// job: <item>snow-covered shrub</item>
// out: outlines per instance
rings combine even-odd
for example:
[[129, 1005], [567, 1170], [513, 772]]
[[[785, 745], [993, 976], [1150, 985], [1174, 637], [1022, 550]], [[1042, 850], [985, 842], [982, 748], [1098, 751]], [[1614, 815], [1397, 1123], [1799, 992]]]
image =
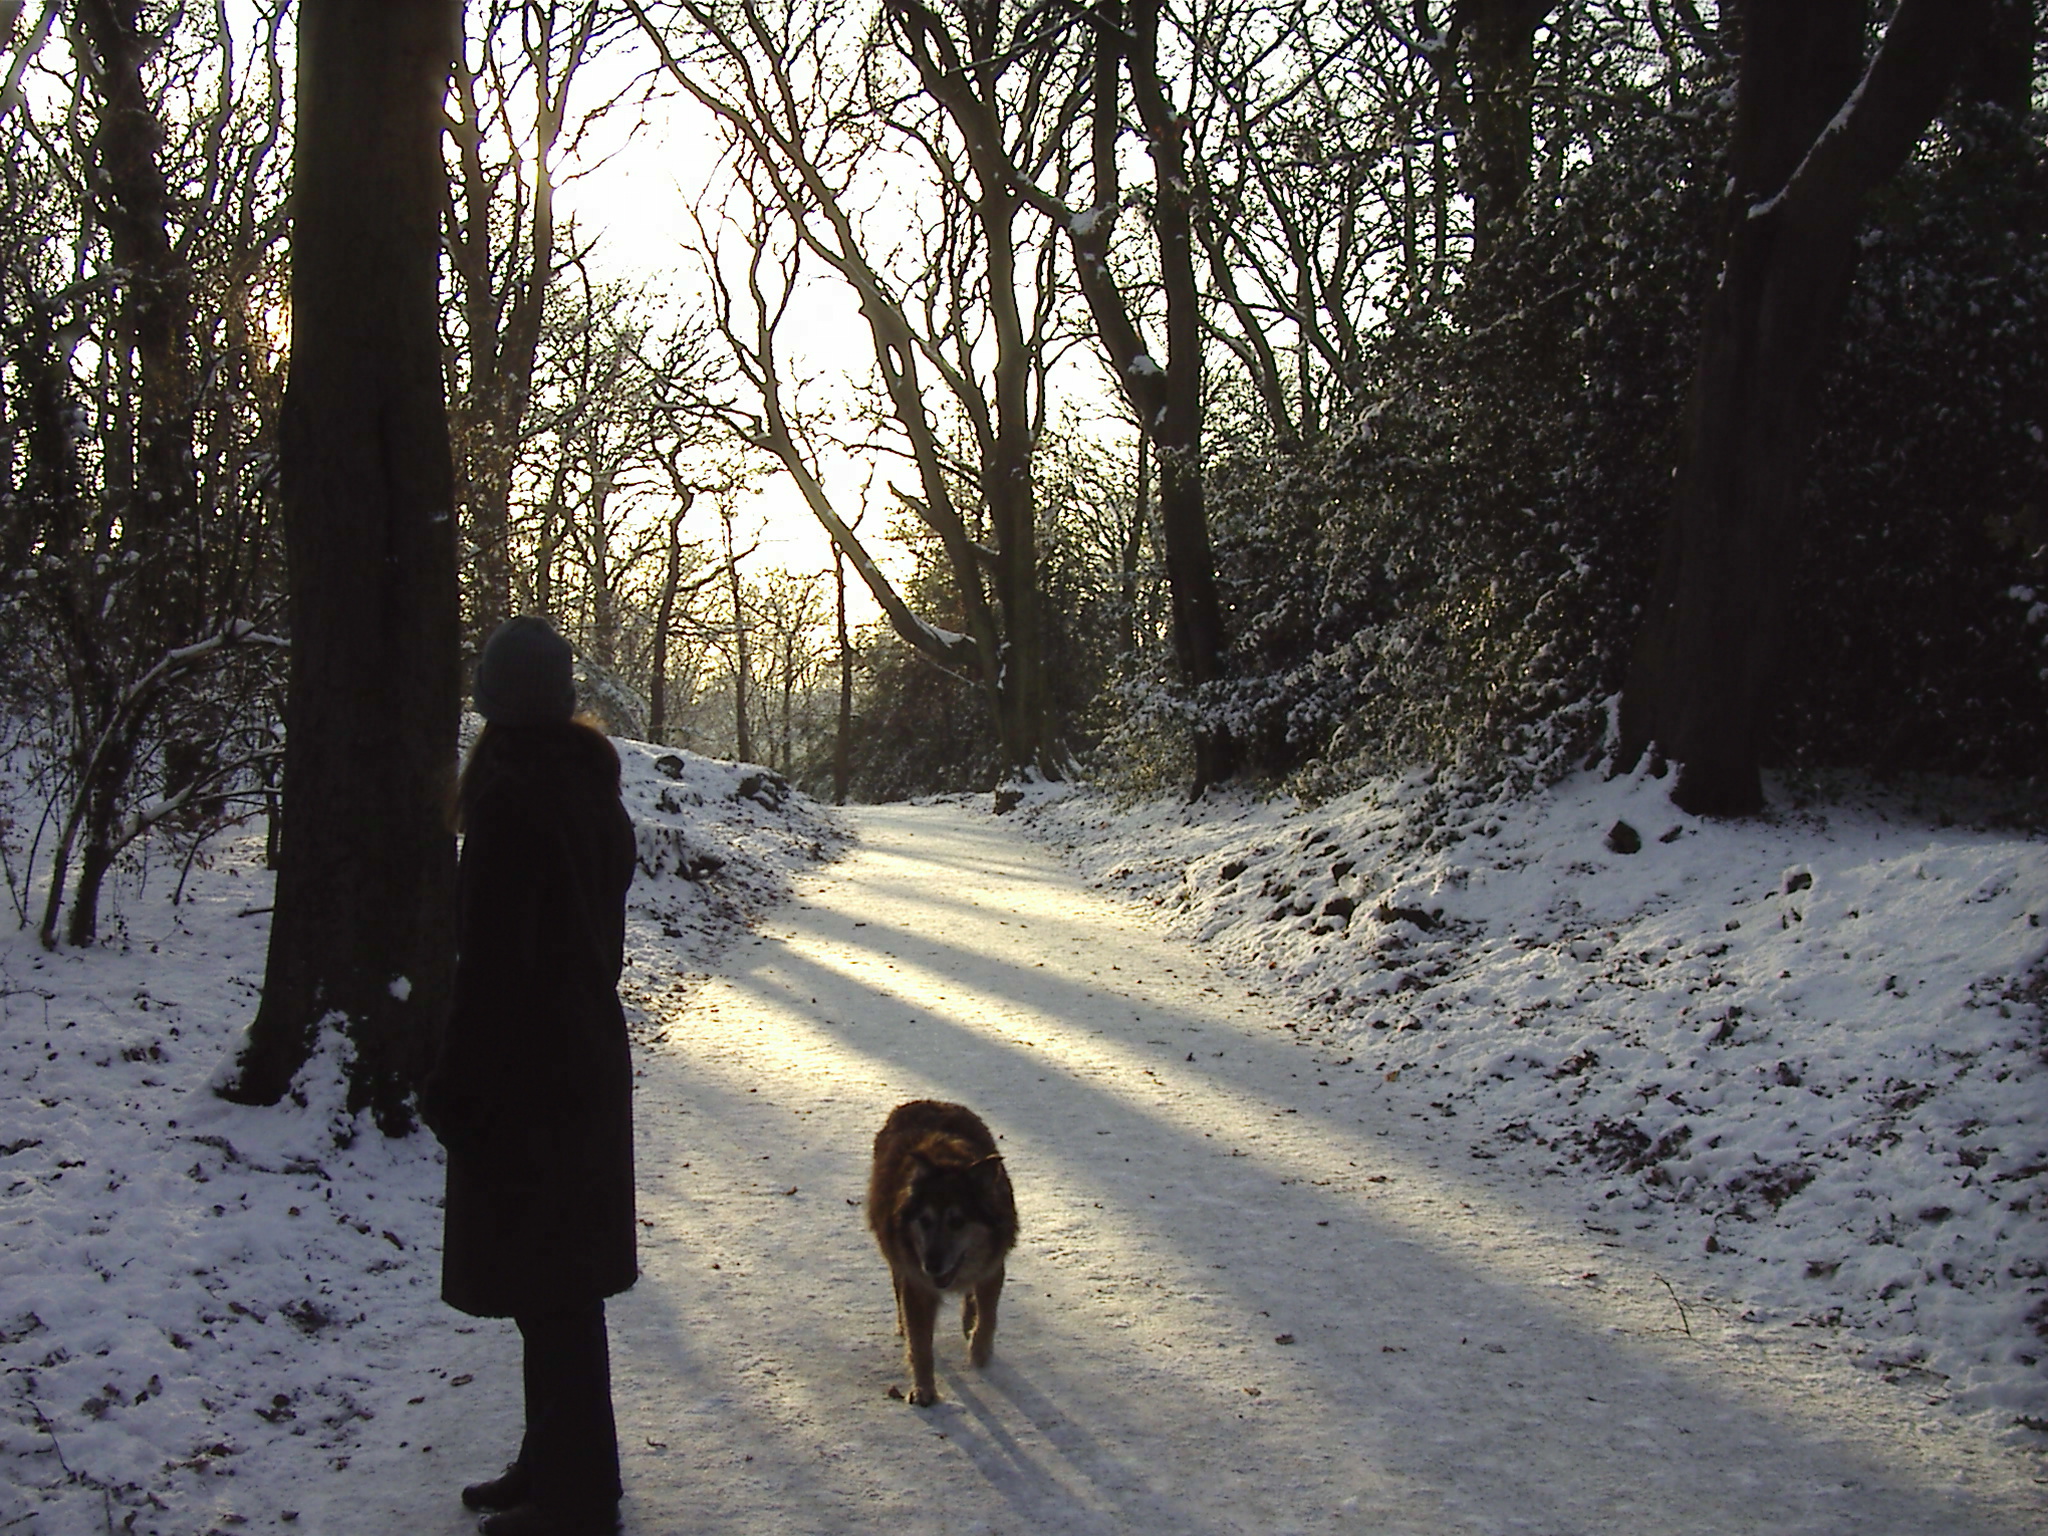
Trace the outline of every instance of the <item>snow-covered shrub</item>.
[[[885, 627], [877, 625], [861, 641], [863, 668], [850, 747], [851, 797], [858, 802], [894, 801], [926, 794], [982, 790], [992, 787], [1000, 773], [1000, 754], [982, 692], [967, 681], [939, 669]], [[831, 767], [829, 756], [814, 760], [798, 778], [815, 793], [829, 788]]]
[[2048, 586], [2048, 346], [2048, 153], [2038, 119], [2030, 131], [1988, 108], [1942, 126], [1870, 211], [1838, 358], [1827, 381], [1806, 501], [1808, 553], [1797, 578], [1777, 738], [1786, 759], [1968, 774], [2030, 775], [2048, 763], [2048, 626], [2034, 606]]
[[[1667, 512], [1704, 298], [1714, 280], [1729, 112], [1718, 95], [1688, 113], [1619, 112], [1601, 151], [1570, 175], [1445, 314], [1385, 323], [1373, 342], [1352, 416], [1311, 448], [1284, 453], [1229, 435], [1212, 458], [1211, 501], [1236, 650], [1236, 679], [1199, 704], [1237, 732], [1258, 762], [1318, 796], [1407, 763], [1437, 764], [1485, 781], [1557, 775], [1596, 750], [1635, 643]], [[1989, 110], [1957, 115], [1873, 203], [1844, 332], [1819, 402], [1789, 634], [1767, 762], [2026, 775], [2048, 760], [2048, 523], [2039, 495], [2048, 478], [2048, 350], [2039, 345], [2048, 289], [2048, 161], [2041, 135]]]
[[1196, 710], [1183, 693], [1161, 678], [1142, 674], [1120, 682], [1104, 700], [1113, 720], [1096, 745], [1088, 763], [1091, 779], [1121, 795], [1142, 798], [1166, 796], [1185, 790], [1194, 778], [1193, 726]]
[[[1039, 604], [1048, 715], [1062, 735], [1052, 746], [1064, 761], [1095, 745], [1108, 730], [1121, 730], [1128, 712], [1105, 697], [1119, 653], [1133, 648], [1133, 635], [1144, 628], [1142, 582], [1134, 572], [1126, 592], [1116, 562], [1128, 512], [1099, 452], [1063, 438], [1042, 454], [1037, 470]], [[884, 626], [876, 624], [858, 638], [861, 659], [850, 760], [851, 794], [856, 801], [884, 801], [934, 794], [994, 789], [1006, 767], [985, 692], [971, 679], [939, 669]], [[907, 540], [919, 564], [902, 588], [914, 611], [947, 629], [964, 630], [968, 622], [935, 540], [913, 534]], [[799, 760], [798, 781], [813, 794], [829, 794], [832, 779], [831, 740], [827, 732]]]
[[1619, 688], [1661, 525], [1716, 217], [1725, 112], [1717, 100], [1689, 113], [1645, 113], [1616, 120], [1604, 152], [1582, 168], [1465, 292], [1455, 314], [1388, 322], [1376, 337], [1351, 418], [1312, 449], [1289, 456], [1218, 454], [1212, 483], [1222, 569], [1235, 616], [1239, 683], [1217, 704], [1269, 767], [1303, 774], [1304, 788], [1327, 792], [1370, 770], [1416, 761], [1487, 766], [1533, 759], [1558, 772], [1598, 741], [1605, 719], [1595, 702]]

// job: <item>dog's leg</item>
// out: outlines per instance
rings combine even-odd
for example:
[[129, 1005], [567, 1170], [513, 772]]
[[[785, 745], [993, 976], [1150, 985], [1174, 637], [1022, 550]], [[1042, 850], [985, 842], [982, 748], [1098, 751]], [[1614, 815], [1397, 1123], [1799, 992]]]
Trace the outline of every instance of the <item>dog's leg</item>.
[[934, 1381], [934, 1352], [933, 1337], [939, 1299], [938, 1294], [913, 1285], [899, 1283], [899, 1295], [906, 1340], [906, 1353], [914, 1384], [907, 1400], [913, 1405], [926, 1406], [936, 1402], [938, 1397]]
[[972, 1339], [977, 1315], [977, 1297], [975, 1289], [969, 1289], [964, 1293], [962, 1301], [961, 1320], [963, 1337]]
[[999, 1299], [1004, 1280], [1004, 1271], [999, 1267], [992, 1275], [975, 1286], [963, 1311], [963, 1322], [969, 1326], [970, 1358], [976, 1367], [985, 1367], [991, 1358], [997, 1322]]
[[904, 1337], [906, 1332], [904, 1316], [903, 1285], [900, 1276], [892, 1269], [892, 1287], [895, 1304], [895, 1332], [898, 1337]]

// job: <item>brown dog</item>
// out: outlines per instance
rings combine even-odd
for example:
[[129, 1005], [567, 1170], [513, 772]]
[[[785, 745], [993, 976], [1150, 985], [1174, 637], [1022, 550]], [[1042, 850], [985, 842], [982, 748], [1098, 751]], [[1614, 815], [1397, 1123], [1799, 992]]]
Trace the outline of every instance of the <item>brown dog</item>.
[[868, 1224], [892, 1272], [899, 1332], [904, 1336], [913, 1385], [907, 1400], [922, 1407], [938, 1400], [933, 1378], [933, 1332], [941, 1294], [963, 1292], [962, 1323], [974, 1365], [985, 1366], [991, 1356], [1006, 1257], [1015, 1242], [1017, 1227], [1013, 1193], [1002, 1158], [987, 1127], [972, 1111], [955, 1104], [919, 1099], [896, 1107], [876, 1137], [867, 1203]]

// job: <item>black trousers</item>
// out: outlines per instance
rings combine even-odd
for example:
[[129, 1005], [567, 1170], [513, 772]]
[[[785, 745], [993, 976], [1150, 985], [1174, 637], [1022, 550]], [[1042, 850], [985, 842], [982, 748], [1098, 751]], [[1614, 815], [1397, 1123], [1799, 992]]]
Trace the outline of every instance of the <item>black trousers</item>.
[[601, 1299], [568, 1308], [514, 1318], [523, 1339], [525, 1431], [518, 1462], [532, 1480], [532, 1501], [544, 1511], [565, 1517], [606, 1512], [616, 1507], [622, 1493], [614, 1416], [611, 1400], [607, 1332]]

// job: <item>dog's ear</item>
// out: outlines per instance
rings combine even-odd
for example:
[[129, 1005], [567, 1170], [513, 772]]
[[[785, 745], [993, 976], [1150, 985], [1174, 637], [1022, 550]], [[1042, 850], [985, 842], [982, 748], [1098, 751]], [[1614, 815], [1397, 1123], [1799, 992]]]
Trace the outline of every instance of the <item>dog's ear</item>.
[[992, 1183], [996, 1177], [1004, 1171], [1004, 1161], [1001, 1153], [990, 1153], [973, 1164], [970, 1171], [981, 1182], [985, 1184]]

